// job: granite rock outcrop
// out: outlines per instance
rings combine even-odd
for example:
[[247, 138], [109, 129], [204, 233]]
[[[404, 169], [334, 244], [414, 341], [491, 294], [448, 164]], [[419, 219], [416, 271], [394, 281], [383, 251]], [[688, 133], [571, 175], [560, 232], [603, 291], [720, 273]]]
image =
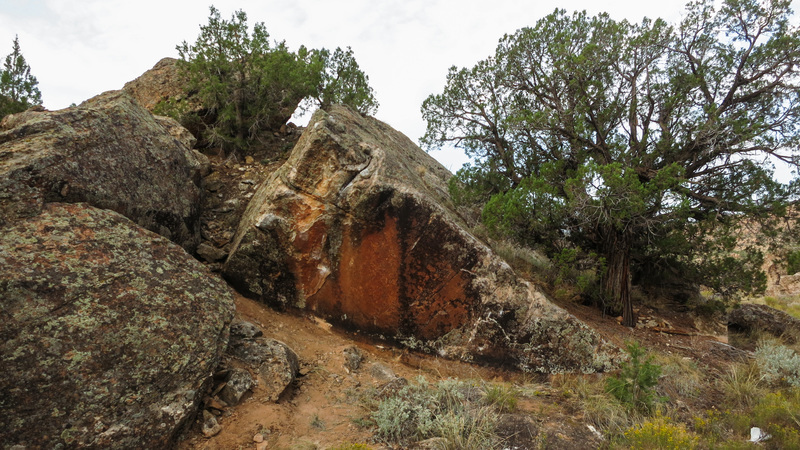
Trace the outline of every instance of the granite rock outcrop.
[[119, 214], [83, 203], [46, 203], [35, 216], [24, 217], [0, 228], [0, 310], [4, 318], [0, 333], [0, 408], [5, 412], [4, 426], [0, 428], [0, 443], [31, 448], [170, 448], [196, 416], [199, 405], [226, 347], [234, 306], [232, 290], [174, 243], [141, 227]]
[[191, 252], [199, 243], [199, 211], [202, 191], [199, 186], [203, 172], [208, 170], [207, 161], [180, 142], [146, 110], [124, 92], [114, 91], [94, 97], [78, 106], [57, 111], [29, 111], [8, 116], [0, 124], [0, 225], [36, 215], [50, 202], [72, 203], [85, 202], [97, 207], [118, 212], [145, 228], [168, 238]]
[[453, 358], [504, 364], [535, 372], [598, 371], [612, 368], [618, 350], [573, 316], [549, 301], [543, 292], [517, 276], [510, 266], [472, 235], [453, 207], [446, 186], [451, 174], [399, 132], [374, 118], [364, 117], [346, 107], [334, 106], [328, 111], [317, 111], [286, 163], [259, 188], [246, 209], [224, 268], [225, 276], [240, 292], [274, 306], [308, 309], [330, 321]]

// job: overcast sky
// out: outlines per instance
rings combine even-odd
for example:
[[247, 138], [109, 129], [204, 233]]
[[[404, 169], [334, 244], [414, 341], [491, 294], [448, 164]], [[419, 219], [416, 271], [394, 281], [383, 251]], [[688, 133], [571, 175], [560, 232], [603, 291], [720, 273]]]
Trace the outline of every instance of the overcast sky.
[[[294, 50], [301, 44], [313, 48], [352, 47], [358, 62], [369, 77], [381, 105], [375, 117], [388, 123], [416, 142], [424, 132], [425, 125], [421, 118], [420, 105], [429, 94], [442, 92], [449, 66], [470, 66], [493, 53], [499, 38], [524, 26], [529, 26], [558, 7], [571, 11], [584, 9], [593, 14], [606, 10], [613, 18], [639, 21], [643, 17], [662, 17], [673, 23], [680, 19], [686, 0], [630, 1], [543, 0], [539, 1], [502, 0], [482, 1], [458, 0], [218, 0], [213, 3], [227, 20], [235, 10], [242, 9], [248, 14], [248, 23], [264, 22], [273, 39], [284, 40]], [[163, 57], [177, 57], [176, 46], [184, 40], [194, 43], [201, 24], [207, 23], [211, 1], [179, 0], [0, 0], [0, 59], [10, 53], [14, 34], [19, 35], [21, 50], [38, 80], [45, 108], [53, 110], [69, 106], [108, 90], [118, 89], [150, 68]], [[464, 156], [452, 150], [432, 154], [454, 172], [464, 161]]]

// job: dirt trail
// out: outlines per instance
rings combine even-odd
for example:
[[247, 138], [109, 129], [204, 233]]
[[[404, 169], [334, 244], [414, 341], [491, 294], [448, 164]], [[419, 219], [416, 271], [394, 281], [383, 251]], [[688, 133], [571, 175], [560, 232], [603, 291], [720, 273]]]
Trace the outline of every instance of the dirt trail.
[[[450, 377], [467, 379], [504, 380], [520, 379], [523, 375], [425, 356], [373, 342], [356, 334], [338, 330], [322, 320], [311, 316], [277, 312], [259, 303], [237, 295], [237, 317], [260, 326], [266, 336], [285, 342], [298, 354], [301, 362], [300, 378], [286, 390], [277, 403], [269, 402], [258, 388], [238, 406], [226, 410], [218, 420], [223, 429], [218, 435], [208, 439], [199, 432], [199, 425], [195, 424], [191, 436], [179, 445], [181, 449], [244, 449], [257, 448], [253, 438], [259, 433], [265, 436], [266, 448], [326, 448], [344, 443], [372, 443], [372, 432], [356, 423], [370, 414], [363, 406], [362, 398], [375, 400], [378, 389], [390, 380], [383, 374], [388, 372], [412, 381], [421, 375], [432, 381]], [[359, 369], [350, 372], [345, 366], [344, 349], [356, 345], [365, 357]]]

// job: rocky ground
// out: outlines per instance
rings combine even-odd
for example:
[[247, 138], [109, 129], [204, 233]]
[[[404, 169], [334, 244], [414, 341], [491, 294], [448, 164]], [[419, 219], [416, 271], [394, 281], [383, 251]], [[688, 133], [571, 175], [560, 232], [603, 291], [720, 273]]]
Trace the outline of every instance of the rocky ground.
[[[443, 379], [454, 378], [479, 383], [496, 383], [517, 387], [521, 393], [520, 401], [509, 423], [517, 424], [508, 433], [514, 435], [519, 448], [536, 448], [544, 442], [547, 448], [579, 449], [601, 447], [604, 441], [590, 430], [577, 400], [563, 388], [563, 375], [534, 375], [448, 360], [391, 346], [360, 335], [339, 330], [322, 320], [303, 313], [280, 313], [252, 300], [237, 295], [236, 304], [238, 318], [256, 324], [271, 337], [285, 343], [297, 353], [300, 361], [300, 375], [276, 402], [270, 401], [264, 389], [258, 388], [246, 396], [239, 406], [212, 411], [216, 414], [222, 431], [210, 438], [203, 435], [200, 421], [193, 427], [191, 435], [179, 445], [181, 449], [329, 449], [349, 443], [366, 443], [372, 448], [394, 448], [375, 439], [370, 407], [383, 398], [381, 393], [400, 383], [415, 382], [420, 376], [433, 383]], [[643, 319], [639, 328], [631, 329], [620, 326], [614, 318], [600, 318], [595, 309], [573, 305], [572, 312], [615, 343], [622, 345], [629, 340], [636, 340], [648, 349], [698, 364], [705, 369], [709, 380], [719, 376], [731, 363], [747, 359], [747, 353], [725, 344], [726, 336], [699, 331], [689, 314], [669, 311], [664, 307], [644, 307], [639, 312]], [[692, 404], [682, 405], [686, 413], [710, 409], [720, 402], [718, 392], [692, 399]], [[361, 355], [358, 366], [354, 367], [349, 356], [354, 353]], [[604, 376], [596, 374], [580, 376], [591, 381]]]

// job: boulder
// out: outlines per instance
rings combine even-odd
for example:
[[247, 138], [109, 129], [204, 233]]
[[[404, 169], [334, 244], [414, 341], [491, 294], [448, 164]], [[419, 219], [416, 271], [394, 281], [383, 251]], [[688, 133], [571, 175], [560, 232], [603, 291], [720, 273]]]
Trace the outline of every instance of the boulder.
[[[154, 118], [171, 136], [179, 141], [187, 148], [192, 149], [198, 141], [189, 131], [173, 118], [164, 116], [155, 115]], [[207, 157], [205, 157], [206, 161]]]
[[4, 424], [0, 429], [0, 442], [7, 446], [20, 445], [29, 448], [170, 448], [197, 414], [198, 406], [226, 347], [234, 306], [232, 291], [177, 245], [112, 211], [98, 209], [84, 203], [48, 203], [40, 206], [38, 216], [20, 218], [0, 228], [0, 310], [3, 316], [0, 332], [0, 406], [4, 413]]
[[29, 111], [5, 117], [0, 124], [0, 225], [19, 219], [37, 215], [48, 202], [70, 203], [83, 202], [121, 213], [143, 227], [169, 238], [192, 252], [199, 242], [199, 224], [201, 191], [198, 186], [204, 165], [198, 156], [174, 138], [144, 109], [125, 93], [117, 91], [102, 94], [76, 107], [50, 112]]
[[184, 82], [181, 79], [178, 72], [178, 59], [166, 57], [160, 60], [150, 69], [145, 72], [137, 78], [125, 84], [122, 90], [126, 92], [147, 110], [152, 112], [156, 106], [161, 101], [185, 96]]
[[789, 275], [783, 274], [768, 280], [768, 285], [765, 294], [769, 296], [784, 296], [789, 297], [800, 296], [800, 273]]
[[[765, 305], [755, 304], [743, 304], [729, 313], [727, 326], [729, 336], [735, 338], [744, 337], [762, 332], [778, 337], [782, 337], [790, 343], [795, 343], [800, 336], [800, 319], [795, 318], [787, 313]], [[755, 346], [755, 341], [749, 343]], [[743, 344], [748, 344], [746, 339]]]
[[618, 351], [573, 316], [551, 303], [539, 289], [518, 277], [509, 266], [470, 233], [454, 209], [446, 187], [451, 174], [406, 137], [383, 123], [336, 105], [328, 112], [318, 110], [286, 163], [259, 188], [246, 209], [224, 268], [225, 277], [243, 293], [271, 305], [306, 309], [334, 322], [453, 358], [511, 365], [536, 372], [595, 371], [611, 368]]

